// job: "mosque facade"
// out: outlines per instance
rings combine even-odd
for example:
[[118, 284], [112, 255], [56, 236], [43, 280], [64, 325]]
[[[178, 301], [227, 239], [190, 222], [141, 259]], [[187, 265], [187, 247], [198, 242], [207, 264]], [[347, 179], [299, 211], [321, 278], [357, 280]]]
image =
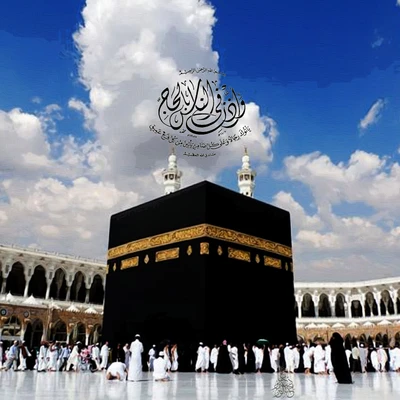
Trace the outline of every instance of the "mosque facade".
[[[29, 347], [38, 346], [41, 340], [53, 340], [91, 344], [107, 339], [102, 337], [103, 310], [106, 276], [108, 267], [104, 262], [28, 248], [23, 248], [12, 245], [0, 245], [0, 341], [25, 340]], [[295, 302], [297, 332], [299, 341], [327, 340], [335, 330], [344, 336], [355, 337], [366, 341], [370, 338], [377, 343], [386, 344], [393, 340], [400, 341], [400, 277], [356, 282], [295, 282]], [[249, 157], [246, 150], [242, 160], [242, 168], [237, 171], [239, 192], [253, 198], [255, 186], [255, 172], [251, 169]], [[178, 170], [176, 155], [171, 153], [168, 168], [163, 171], [164, 194], [167, 195], [180, 189], [182, 172]]]

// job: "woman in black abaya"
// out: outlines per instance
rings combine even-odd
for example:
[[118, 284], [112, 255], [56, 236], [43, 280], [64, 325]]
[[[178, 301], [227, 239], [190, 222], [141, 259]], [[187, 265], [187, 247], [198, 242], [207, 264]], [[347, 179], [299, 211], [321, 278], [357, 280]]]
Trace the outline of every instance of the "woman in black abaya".
[[273, 373], [274, 371], [271, 366], [270, 353], [270, 349], [267, 347], [269, 346], [264, 346], [264, 354], [263, 361], [261, 369], [261, 372], [266, 373]]
[[217, 373], [231, 373], [233, 370], [232, 363], [229, 356], [229, 353], [226, 340], [224, 340], [222, 344], [219, 348], [216, 370]]
[[344, 340], [338, 332], [333, 333], [330, 343], [331, 349], [331, 359], [335, 375], [339, 384], [351, 384], [353, 383], [344, 347]]
[[249, 373], [254, 373], [255, 371], [255, 355], [253, 349], [253, 345], [249, 343], [246, 345], [247, 351], [247, 355], [246, 372]]

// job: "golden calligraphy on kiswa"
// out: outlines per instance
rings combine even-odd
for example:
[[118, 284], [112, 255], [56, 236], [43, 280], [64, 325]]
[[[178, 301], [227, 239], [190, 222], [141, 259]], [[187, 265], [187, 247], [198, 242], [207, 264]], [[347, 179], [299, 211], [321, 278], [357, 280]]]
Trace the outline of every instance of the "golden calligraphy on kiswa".
[[206, 237], [253, 248], [282, 256], [288, 258], [292, 258], [292, 251], [291, 247], [280, 244], [264, 239], [253, 236], [228, 229], [206, 224], [199, 225], [156, 235], [151, 237], [140, 239], [108, 250], [108, 260], [110, 260], [128, 255], [134, 253], [181, 242]]
[[228, 258], [231, 258], [243, 261], [250, 262], [251, 262], [251, 257], [250, 252], [245, 251], [228, 247]]
[[203, 243], [200, 243], [200, 255], [204, 255], [209, 254], [209, 243], [205, 242], [201, 242]]
[[277, 259], [272, 257], [264, 256], [264, 265], [276, 268], [281, 269], [282, 265], [281, 260]]
[[156, 252], [155, 261], [158, 262], [179, 258], [179, 248], [177, 247], [178, 248], [174, 248]]
[[128, 269], [128, 268], [137, 267], [139, 264], [139, 258], [140, 257], [137, 256], [127, 259], [121, 261], [121, 270]]

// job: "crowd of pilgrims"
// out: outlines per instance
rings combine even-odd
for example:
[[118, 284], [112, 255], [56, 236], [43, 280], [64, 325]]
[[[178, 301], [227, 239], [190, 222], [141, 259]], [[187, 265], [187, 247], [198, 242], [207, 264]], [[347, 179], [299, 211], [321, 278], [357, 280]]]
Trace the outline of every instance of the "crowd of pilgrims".
[[125, 364], [129, 380], [136, 380], [135, 375], [139, 377], [142, 371], [154, 371], [154, 361], [161, 355], [165, 363], [165, 372], [208, 372], [241, 374], [246, 373], [269, 373], [278, 372], [316, 374], [329, 374], [334, 372], [340, 384], [340, 374], [346, 383], [351, 383], [350, 372], [386, 372], [393, 371], [400, 372], [400, 350], [398, 342], [385, 348], [381, 345], [376, 348], [374, 343], [360, 343], [355, 340], [345, 342], [339, 333], [334, 333], [328, 345], [322, 341], [308, 344], [302, 343], [295, 345], [272, 345], [261, 343], [255, 345], [230, 343], [224, 340], [221, 345], [210, 347], [201, 342], [195, 347], [181, 347], [168, 341], [152, 346], [149, 351], [144, 352], [144, 347], [140, 340], [140, 335], [136, 335], [135, 340], [130, 344], [123, 346], [119, 344], [112, 350], [107, 341], [101, 346], [97, 343], [89, 347], [78, 342], [73, 346], [57, 342], [42, 342], [38, 350], [28, 349], [25, 342], [15, 341], [10, 348], [5, 349], [0, 341], [0, 370], [34, 370], [38, 372], [57, 371], [76, 371], [89, 370], [93, 372], [105, 370], [114, 362]]

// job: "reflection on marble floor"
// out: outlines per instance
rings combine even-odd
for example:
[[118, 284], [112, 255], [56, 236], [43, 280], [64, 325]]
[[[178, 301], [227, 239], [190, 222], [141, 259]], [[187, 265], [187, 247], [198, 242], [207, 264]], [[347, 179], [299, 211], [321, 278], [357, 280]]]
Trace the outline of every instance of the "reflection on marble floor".
[[[233, 375], [202, 374], [188, 373], [172, 374], [172, 381], [167, 383], [153, 382], [151, 374], [145, 375], [148, 380], [141, 382], [126, 382], [106, 381], [103, 373], [52, 373], [18, 372], [9, 371], [0, 373], [0, 398], [16, 400], [40, 400], [46, 398], [54, 400], [69, 400], [80, 399], [87, 400], [110, 399], [128, 400], [137, 399], [167, 400], [171, 399], [178, 400], [194, 399], [199, 400], [220, 400], [273, 399], [273, 389], [277, 380], [277, 374], [251, 374], [239, 376]], [[400, 374], [393, 373], [354, 374], [354, 385], [337, 385], [334, 376], [320, 376], [316, 375], [306, 376], [302, 374], [290, 375], [294, 383], [295, 394], [293, 399], [349, 400], [353, 399], [372, 400], [376, 399], [383, 400], [400, 399]]]

